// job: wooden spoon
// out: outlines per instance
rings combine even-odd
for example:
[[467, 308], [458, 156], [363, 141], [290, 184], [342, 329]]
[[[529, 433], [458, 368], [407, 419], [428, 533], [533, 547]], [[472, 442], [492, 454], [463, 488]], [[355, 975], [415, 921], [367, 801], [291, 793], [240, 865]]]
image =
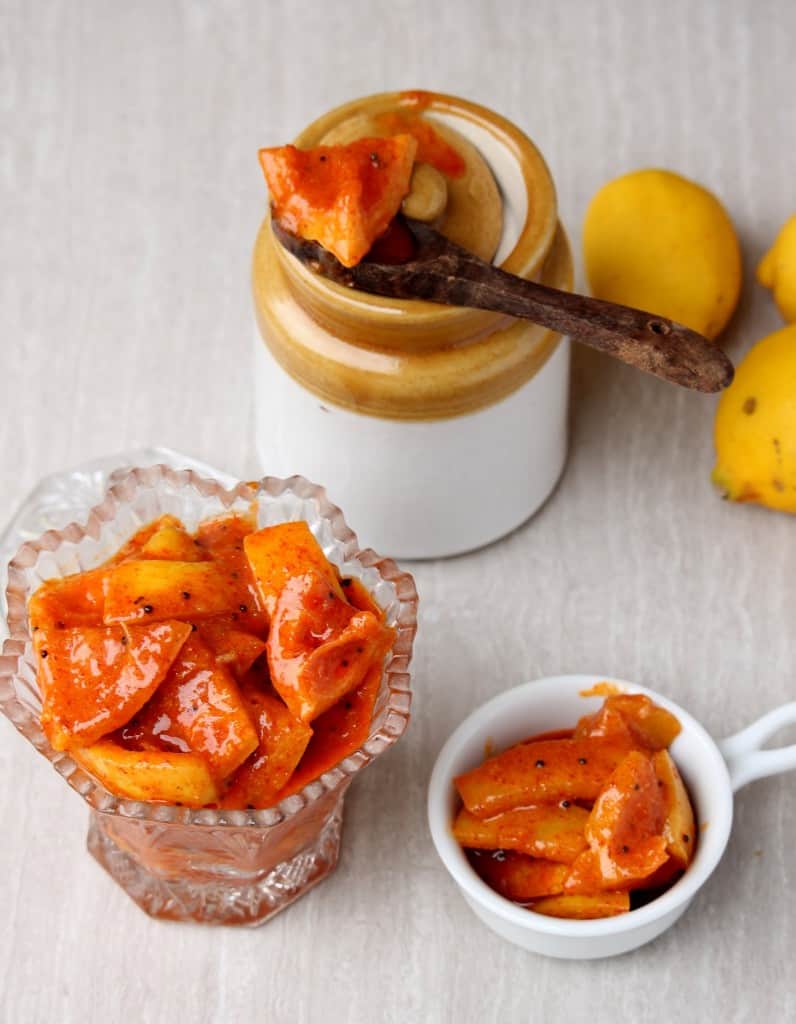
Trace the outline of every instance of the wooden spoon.
[[331, 253], [316, 242], [301, 239], [272, 220], [274, 233], [284, 247], [311, 269], [337, 283], [372, 294], [399, 299], [420, 299], [449, 305], [478, 308], [527, 319], [611, 355], [625, 363], [679, 385], [702, 392], [718, 392], [730, 384], [734, 375], [733, 365], [723, 351], [700, 334], [667, 318], [624, 306], [560, 290], [520, 278], [483, 261], [422, 222], [403, 218], [414, 250], [405, 262], [379, 262], [372, 256], [351, 268], [344, 267]]

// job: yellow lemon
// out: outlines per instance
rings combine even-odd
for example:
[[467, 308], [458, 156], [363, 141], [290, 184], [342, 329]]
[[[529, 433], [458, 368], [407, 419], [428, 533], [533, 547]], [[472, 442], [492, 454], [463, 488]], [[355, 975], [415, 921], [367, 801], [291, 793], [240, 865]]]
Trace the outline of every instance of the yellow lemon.
[[596, 297], [632, 306], [672, 319], [714, 339], [730, 319], [738, 300], [741, 283], [741, 257], [736, 233], [726, 211], [714, 195], [693, 182], [665, 170], [649, 169], [632, 172], [608, 183], [596, 193], [586, 214], [583, 237], [585, 264], [591, 290]]
[[730, 500], [753, 502], [789, 512], [796, 512], [796, 325], [790, 325], [764, 338], [753, 347], [738, 367], [732, 384], [722, 395], [717, 410], [714, 432], [717, 460], [712, 476], [713, 481]]
[[788, 322], [796, 322], [796, 213], [786, 221], [771, 248], [761, 261], [757, 269], [757, 278], [762, 285], [772, 290], [775, 302], [784, 319]]

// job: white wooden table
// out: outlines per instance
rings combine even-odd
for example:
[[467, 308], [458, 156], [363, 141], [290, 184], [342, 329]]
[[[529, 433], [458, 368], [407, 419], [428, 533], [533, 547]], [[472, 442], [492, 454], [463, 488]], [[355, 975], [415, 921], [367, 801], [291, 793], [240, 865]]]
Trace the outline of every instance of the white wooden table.
[[[741, 794], [727, 857], [681, 923], [657, 943], [616, 961], [571, 964], [537, 958], [501, 942], [475, 921], [436, 859], [425, 825], [425, 787], [433, 760], [446, 735], [475, 705], [512, 684], [541, 675], [583, 671], [618, 675], [664, 690], [720, 736], [795, 695], [796, 522], [785, 516], [722, 503], [711, 489], [713, 399], [682, 393], [585, 351], [575, 361], [571, 457], [562, 484], [541, 514], [510, 538], [473, 556], [415, 566], [423, 615], [414, 672], [415, 718], [405, 739], [360, 779], [349, 796], [343, 859], [334, 877], [259, 932], [157, 924], [144, 916], [83, 851], [86, 806], [5, 722], [0, 727], [0, 1020], [14, 1024], [135, 1021], [400, 1022], [675, 1020], [781, 1022], [796, 1019], [792, 960], [796, 949], [796, 809], [793, 777], [759, 782]], [[388, 88], [423, 87], [471, 96], [513, 118], [535, 138], [552, 165], [564, 218], [579, 252], [579, 226], [590, 195], [610, 176], [642, 165], [661, 165], [697, 178], [723, 197], [741, 234], [747, 273], [742, 305], [727, 338], [733, 357], [780, 323], [769, 297], [753, 282], [752, 269], [783, 218], [794, 211], [796, 6], [789, 0], [456, 3], [439, 1], [207, 3], [0, 0], [0, 180], [2, 184], [0, 271], [0, 518], [5, 519], [40, 475], [131, 444], [169, 444], [244, 476], [256, 473], [251, 441], [249, 255], [265, 196], [255, 150], [288, 139], [314, 115], [351, 97]]]

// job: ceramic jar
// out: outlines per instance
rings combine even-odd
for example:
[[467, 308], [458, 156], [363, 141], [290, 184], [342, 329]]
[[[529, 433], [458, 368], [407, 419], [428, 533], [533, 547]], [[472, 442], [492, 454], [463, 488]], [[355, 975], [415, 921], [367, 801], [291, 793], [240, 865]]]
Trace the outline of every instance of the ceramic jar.
[[[313, 273], [279, 245], [266, 218], [257, 236], [253, 261], [253, 288], [257, 327], [255, 343], [256, 441], [262, 471], [277, 475], [299, 474], [327, 481], [330, 497], [347, 508], [352, 525], [377, 548], [399, 558], [431, 558], [457, 554], [492, 542], [524, 522], [548, 497], [562, 471], [567, 449], [568, 341], [542, 327], [489, 312], [372, 296], [337, 285]], [[540, 152], [517, 127], [488, 109], [455, 97], [423, 93], [394, 93], [355, 101], [322, 116], [299, 135], [295, 145], [308, 147], [348, 138], [385, 117], [422, 117], [470, 159], [485, 161], [500, 195], [502, 223], [484, 220], [485, 202], [478, 179], [451, 185], [458, 239], [475, 249], [490, 234], [498, 244], [493, 260], [507, 271], [560, 288], [572, 288], [572, 261], [567, 239], [558, 219], [554, 185]]]

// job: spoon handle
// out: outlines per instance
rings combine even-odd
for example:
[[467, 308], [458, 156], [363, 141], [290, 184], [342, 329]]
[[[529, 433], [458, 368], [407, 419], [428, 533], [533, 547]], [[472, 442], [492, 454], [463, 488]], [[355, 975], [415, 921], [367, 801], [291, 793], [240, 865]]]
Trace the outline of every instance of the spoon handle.
[[420, 221], [404, 220], [416, 243], [414, 258], [402, 263], [382, 263], [366, 260], [348, 269], [317, 243], [298, 238], [274, 221], [273, 230], [283, 245], [312, 270], [340, 284], [382, 296], [405, 299], [420, 299], [443, 304], [485, 309], [534, 322], [611, 355], [632, 366], [689, 389], [705, 392], [718, 392], [732, 383], [733, 365], [721, 349], [696, 332], [662, 316], [545, 286], [513, 275], [487, 263]]
[[[630, 365], [684, 387], [705, 392], [717, 392], [729, 385], [734, 373], [732, 363], [720, 348], [698, 333], [665, 317], [609, 302], [552, 288], [508, 273], [482, 260], [446, 239], [440, 245], [438, 232], [412, 221], [410, 228], [425, 249], [436, 242], [437, 254], [431, 259], [424, 259], [411, 285], [411, 293], [417, 297], [419, 282], [425, 278], [422, 297], [430, 300], [496, 311], [532, 321], [613, 356]], [[430, 234], [438, 236], [433, 243]]]

